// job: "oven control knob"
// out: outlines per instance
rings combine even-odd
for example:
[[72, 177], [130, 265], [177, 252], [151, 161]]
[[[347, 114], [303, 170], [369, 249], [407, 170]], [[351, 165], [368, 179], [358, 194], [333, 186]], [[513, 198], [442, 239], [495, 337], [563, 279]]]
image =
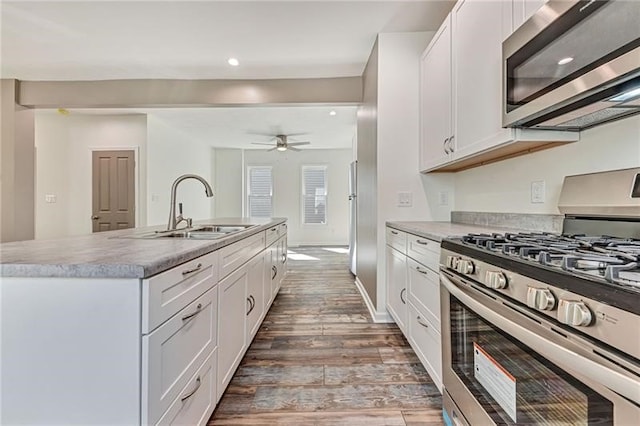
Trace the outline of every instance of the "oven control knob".
[[459, 273], [465, 274], [470, 275], [468, 274], [473, 274], [475, 271], [475, 267], [474, 263], [470, 260], [464, 259], [459, 259], [455, 268]]
[[490, 288], [495, 289], [502, 289], [507, 287], [508, 281], [506, 276], [503, 272], [499, 271], [487, 271], [485, 275], [485, 285]]
[[562, 323], [574, 326], [587, 326], [591, 324], [593, 317], [591, 312], [587, 306], [583, 302], [577, 301], [571, 301], [560, 299], [558, 306], [558, 320]]
[[455, 256], [447, 256], [446, 262], [446, 266], [451, 269], [456, 269], [458, 262], [460, 259], [459, 257]]
[[527, 293], [527, 306], [535, 309], [542, 310], [551, 310], [555, 307], [556, 301], [555, 297], [550, 290], [532, 287], [529, 287]]

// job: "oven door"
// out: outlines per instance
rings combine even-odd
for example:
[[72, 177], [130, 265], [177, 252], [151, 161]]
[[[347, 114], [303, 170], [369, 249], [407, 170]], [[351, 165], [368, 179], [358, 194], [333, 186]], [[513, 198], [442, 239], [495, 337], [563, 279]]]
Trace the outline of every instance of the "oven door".
[[571, 335], [565, 330], [529, 310], [443, 269], [441, 273], [441, 288], [444, 398], [445, 402], [444, 417], [448, 424], [488, 425], [493, 424], [614, 425], [640, 424], [640, 367], [632, 360], [623, 359], [605, 348], [597, 347], [582, 337]]

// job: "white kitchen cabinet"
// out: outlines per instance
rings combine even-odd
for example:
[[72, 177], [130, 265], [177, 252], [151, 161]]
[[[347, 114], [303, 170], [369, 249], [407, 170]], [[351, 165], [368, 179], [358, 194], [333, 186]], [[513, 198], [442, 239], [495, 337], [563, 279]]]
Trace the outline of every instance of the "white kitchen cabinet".
[[257, 332], [261, 324], [266, 308], [264, 299], [269, 297], [268, 293], [265, 295], [264, 281], [265, 277], [265, 254], [261, 253], [248, 262], [247, 266], [248, 272], [248, 276], [247, 301], [249, 305], [247, 313], [247, 322], [246, 326], [247, 342], [249, 344]]
[[416, 353], [427, 371], [440, 391], [442, 391], [442, 380], [440, 326], [440, 295], [439, 274], [440, 242], [387, 227], [386, 232], [386, 263], [387, 309], [394, 319]]
[[451, 153], [449, 145], [453, 132], [452, 88], [451, 39], [451, 15], [448, 15], [421, 57], [420, 68], [420, 170], [427, 170], [449, 161]]
[[513, 8], [512, 13], [513, 19], [512, 32], [516, 30], [520, 26], [527, 20], [545, 4], [549, 0], [512, 0]]
[[513, 2], [507, 1], [459, 0], [426, 49], [421, 59], [420, 118], [420, 171], [454, 171], [567, 142], [578, 140], [579, 134], [574, 132], [528, 129], [502, 129], [502, 41], [513, 31]]
[[387, 309], [396, 322], [398, 326], [405, 334], [408, 332], [407, 325], [407, 286], [408, 282], [407, 277], [406, 258], [405, 254], [387, 245], [385, 248], [386, 256]]
[[218, 307], [220, 318], [218, 333], [219, 344], [217, 373], [217, 386], [221, 393], [226, 388], [241, 360], [247, 347], [246, 328], [248, 311], [250, 306], [247, 295], [249, 275], [247, 267], [242, 267], [222, 280], [218, 285], [219, 290]]

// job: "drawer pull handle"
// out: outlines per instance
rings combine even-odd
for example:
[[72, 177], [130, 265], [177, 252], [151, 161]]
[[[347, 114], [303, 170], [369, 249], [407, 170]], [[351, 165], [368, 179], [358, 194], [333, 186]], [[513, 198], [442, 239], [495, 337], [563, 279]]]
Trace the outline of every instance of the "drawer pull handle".
[[428, 245], [428, 241], [426, 241], [418, 239], [419, 240], [416, 240], [417, 243], [423, 245]]
[[275, 279], [275, 278], [277, 274], [277, 268], [274, 264], [272, 267], [272, 280]]
[[287, 260], [287, 256], [286, 253], [283, 253], [282, 256], [282, 261], [283, 265]]
[[183, 271], [182, 274], [184, 276], [194, 273], [201, 270], [202, 268], [202, 263], [198, 263], [195, 268]]
[[276, 230], [276, 228], [271, 228], [270, 231], [275, 232]]
[[181, 402], [185, 403], [184, 402], [195, 394], [199, 389], [201, 385], [201, 379], [199, 375], [196, 380], [196, 385], [194, 389], [192, 391], [181, 397]]
[[196, 311], [190, 314], [186, 315], [182, 317], [182, 321], [187, 321], [197, 315], [202, 311], [202, 305], [203, 304], [199, 303], [196, 308]]
[[416, 266], [416, 270], [422, 274], [427, 275], [428, 273], [427, 271], [423, 269], [418, 266]]
[[398, 235], [398, 232], [397, 231], [393, 231], [392, 229], [391, 233], [394, 235]]
[[406, 288], [403, 288], [400, 293], [400, 298], [403, 304], [406, 304], [406, 301], [403, 296], [403, 293], [406, 293]]
[[419, 316], [416, 317], [418, 324], [426, 328], [429, 328], [429, 325], [423, 321], [421, 317]]

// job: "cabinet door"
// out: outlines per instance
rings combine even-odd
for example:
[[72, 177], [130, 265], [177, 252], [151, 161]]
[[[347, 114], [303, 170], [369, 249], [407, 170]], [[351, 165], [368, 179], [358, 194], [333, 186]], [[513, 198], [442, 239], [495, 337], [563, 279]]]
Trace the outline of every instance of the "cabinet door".
[[407, 285], [408, 281], [405, 255], [386, 245], [386, 274], [387, 296], [387, 308], [401, 330], [406, 334], [407, 330], [406, 322], [407, 320]]
[[456, 3], [452, 12], [452, 30], [453, 74], [455, 146], [454, 158], [461, 158], [509, 139], [511, 130], [502, 128], [502, 43], [506, 27], [510, 28], [512, 24], [503, 22], [510, 19], [510, 13], [503, 13], [503, 8], [511, 8], [510, 2], [500, 1], [462, 0]]
[[512, 31], [514, 31], [526, 21], [545, 4], [548, 0], [513, 0], [513, 20]]
[[449, 161], [449, 150], [448, 143], [453, 134], [452, 127], [451, 43], [451, 26], [450, 16], [448, 16], [421, 57], [420, 70], [420, 171]]
[[218, 398], [221, 396], [232, 377], [246, 349], [246, 321], [248, 308], [247, 295], [248, 280], [249, 278], [248, 269], [245, 265], [222, 280], [218, 285], [219, 316], [218, 327], [218, 368], [217, 372], [218, 390]]
[[248, 283], [247, 300], [248, 306], [246, 331], [247, 329], [247, 344], [249, 344], [255, 335], [259, 327], [264, 311], [264, 281], [265, 259], [264, 252], [255, 257], [247, 264], [248, 272]]
[[279, 276], [277, 277], [278, 283], [278, 289], [280, 288], [283, 279], [286, 273], [288, 256], [287, 251], [288, 249], [286, 235], [285, 237], [281, 237], [278, 243], [278, 259], [279, 265], [278, 272]]

